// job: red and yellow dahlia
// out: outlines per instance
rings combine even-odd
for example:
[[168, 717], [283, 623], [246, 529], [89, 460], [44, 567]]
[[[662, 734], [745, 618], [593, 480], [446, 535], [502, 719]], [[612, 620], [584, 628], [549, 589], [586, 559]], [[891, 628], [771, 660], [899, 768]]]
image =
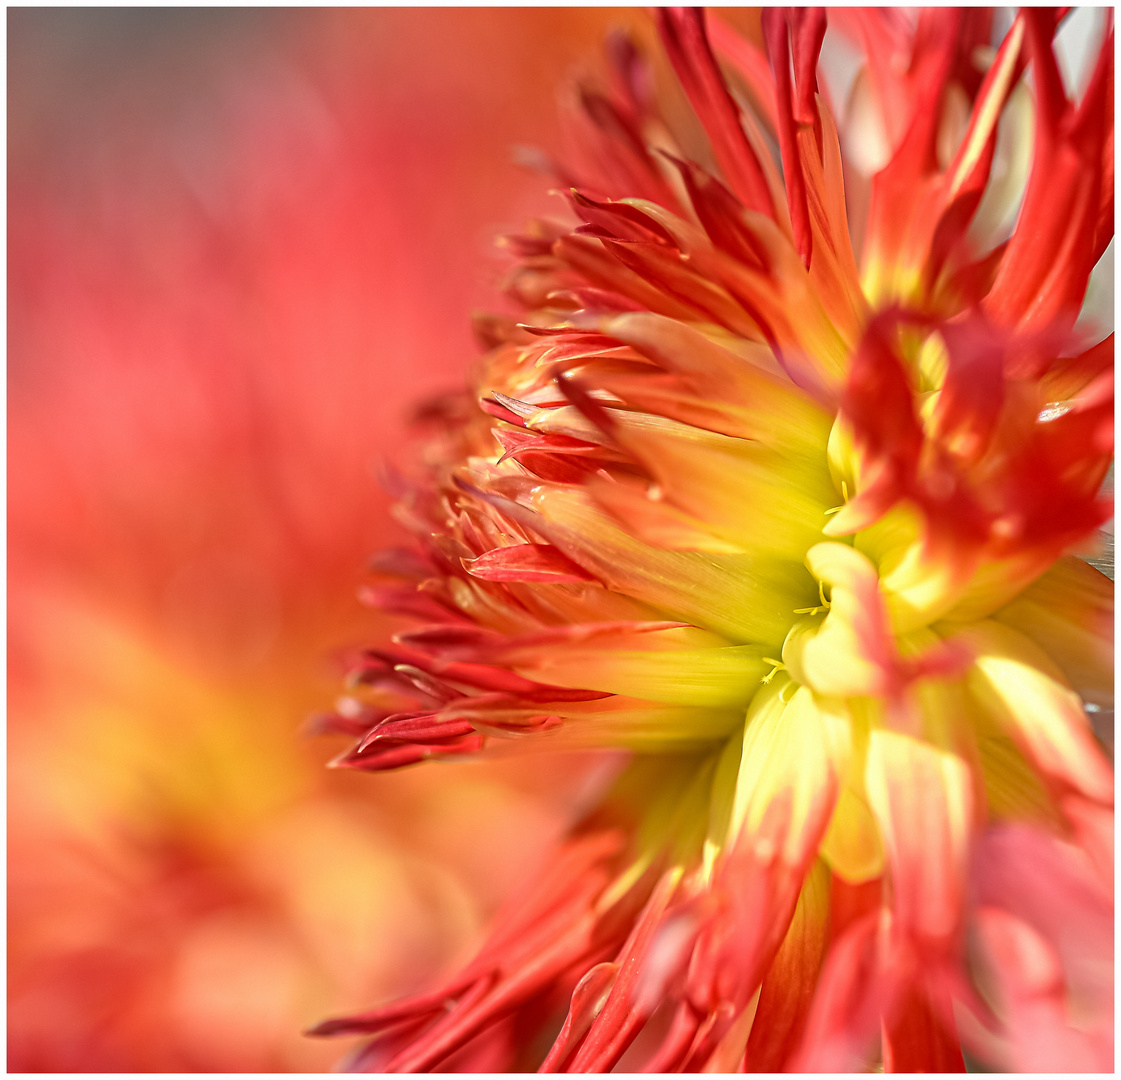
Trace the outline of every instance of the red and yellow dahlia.
[[[683, 96], [624, 39], [613, 41], [608, 89], [578, 88], [570, 116], [578, 147], [566, 165], [551, 165], [577, 225], [538, 221], [505, 242], [517, 261], [508, 283], [521, 315], [479, 322], [487, 345], [469, 392], [427, 410], [431, 439], [399, 508], [418, 545], [380, 557], [372, 603], [420, 622], [360, 656], [335, 725], [359, 738], [337, 765], [374, 771], [491, 749], [616, 748], [632, 755], [599, 806], [575, 826], [546, 872], [513, 901], [473, 961], [430, 993], [317, 1027], [318, 1034], [373, 1033], [350, 1066], [370, 1070], [488, 1069], [706, 1071], [962, 1069], [964, 1052], [999, 1068], [1112, 1069], [1112, 770], [1086, 714], [1112, 705], [1112, 582], [1079, 558], [1111, 511], [1099, 494], [1112, 457], [1112, 343], [1075, 328], [1091, 273], [1113, 236], [1112, 27], [1077, 101], [1067, 94], [1052, 45], [1060, 17], [1025, 8], [994, 48], [991, 12], [839, 12], [835, 25], [867, 58], [853, 93], [866, 119], [845, 142], [878, 141], [880, 160], [867, 184], [846, 157], [818, 63], [828, 22], [822, 11], [766, 9], [757, 43], [697, 11], [659, 10], [660, 37]], [[1021, 138], [1032, 139], [1030, 175], [1016, 183]]]

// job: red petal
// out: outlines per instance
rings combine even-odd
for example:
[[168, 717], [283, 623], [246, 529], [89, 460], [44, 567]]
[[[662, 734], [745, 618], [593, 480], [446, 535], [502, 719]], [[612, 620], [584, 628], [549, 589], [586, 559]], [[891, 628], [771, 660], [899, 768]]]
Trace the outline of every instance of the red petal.
[[1057, 361], [1043, 377], [1043, 389], [1049, 401], [1062, 401], [1072, 398], [1105, 372], [1112, 370], [1114, 362], [1114, 334], [1111, 333], [1102, 341], [1075, 357]]
[[841, 511], [828, 531], [830, 535], [841, 535], [857, 531], [873, 523], [913, 486], [923, 444], [923, 432], [914, 411], [914, 395], [905, 371], [890, 343], [889, 333], [896, 320], [895, 312], [879, 314], [869, 325], [854, 358], [842, 398], [840, 412], [852, 425], [855, 444], [867, 471], [864, 489]]
[[666, 154], [680, 172], [692, 205], [703, 228], [715, 245], [752, 267], [766, 270], [766, 252], [756, 241], [754, 235], [743, 223], [744, 206], [722, 183], [695, 165]]
[[894, 1005], [892, 1020], [883, 1026], [883, 1056], [884, 1072], [927, 1073], [966, 1072], [965, 1064], [956, 1028], [946, 1027], [946, 1018], [953, 1020], [948, 997], [943, 1001], [941, 1009], [934, 1009], [922, 988], [913, 985], [907, 990], [903, 1001]]
[[708, 24], [709, 36], [717, 52], [726, 58], [747, 83], [757, 111], [763, 120], [772, 131], [777, 129], [774, 82], [766, 54], [752, 41], [734, 29], [717, 14], [710, 12]]
[[801, 1048], [787, 1069], [796, 1072], [837, 1072], [864, 1071], [871, 1057], [879, 1026], [881, 1005], [886, 995], [880, 955], [881, 914], [876, 910], [860, 919], [832, 944], [820, 979]]
[[604, 962], [590, 969], [579, 982], [573, 993], [568, 1014], [562, 1028], [545, 1060], [538, 1071], [543, 1074], [557, 1072], [575, 1047], [579, 1045], [595, 1019], [599, 1014], [616, 980], [620, 965], [616, 963]]
[[328, 1036], [348, 1034], [373, 1033], [406, 1019], [413, 1019], [437, 1014], [445, 1009], [449, 1000], [453, 1000], [469, 989], [477, 977], [463, 973], [433, 992], [410, 997], [381, 1008], [343, 1018], [326, 1020], [309, 1029], [306, 1033], [313, 1036]]
[[663, 924], [663, 917], [680, 881], [680, 871], [671, 871], [663, 875], [619, 956], [619, 972], [605, 1005], [593, 1024], [569, 1068], [577, 1072], [607, 1072], [614, 1066], [660, 1001], [661, 993], [647, 993], [641, 983], [652, 974], [646, 970], [648, 956], [656, 939], [656, 933]]
[[573, 188], [571, 197], [578, 213], [584, 216], [589, 223], [604, 226], [610, 234], [625, 239], [650, 240], [676, 247], [673, 236], [655, 220], [638, 207], [626, 202], [597, 200]]
[[995, 321], [1009, 326], [1040, 327], [1058, 319], [1072, 324], [1081, 307], [1089, 277], [1101, 248], [1098, 223], [1103, 204], [1104, 154], [1113, 120], [1106, 98], [1112, 95], [1113, 28], [1102, 45], [1097, 65], [1078, 109], [1066, 100], [1051, 43], [1054, 27], [1053, 15], [1040, 9], [1024, 8], [1036, 90], [1036, 121], [1033, 166], [1014, 235], [984, 307]]
[[730, 94], [714, 58], [706, 34], [703, 11], [698, 9], [659, 8], [658, 12], [659, 30], [668, 55], [687, 95], [711, 140], [718, 160], [731, 187], [747, 208], [773, 216], [771, 195], [763, 170], [744, 132], [740, 112]]
[[380, 742], [389, 743], [403, 743], [430, 744], [453, 740], [475, 732], [472, 726], [467, 720], [443, 720], [434, 715], [425, 715], [396, 718], [390, 717], [376, 726], [359, 744], [355, 751], [355, 755], [361, 755]]
[[457, 613], [445, 607], [429, 594], [420, 592], [414, 587], [397, 586], [375, 587], [362, 586], [358, 591], [358, 598], [361, 603], [376, 610], [391, 614], [407, 616], [428, 621], [440, 621], [455, 617]]
[[680, 1071], [681, 1064], [695, 1041], [701, 1021], [701, 1016], [687, 1000], [682, 1000], [678, 1005], [668, 1032], [658, 1050], [640, 1070], [644, 1073], [654, 1074]]
[[462, 564], [472, 576], [485, 580], [500, 582], [528, 582], [557, 583], [595, 581], [594, 577], [551, 545], [539, 544], [522, 544], [494, 549], [475, 559], [462, 559]]
[[[817, 89], [816, 66], [825, 30], [825, 16], [820, 9], [783, 10], [770, 7], [763, 10], [762, 25], [775, 84], [779, 140], [792, 228], [796, 248], [805, 266], [809, 267], [812, 253], [812, 240], [806, 189], [797, 137], [798, 123], [813, 123], [817, 120], [813, 97]], [[797, 86], [791, 83], [791, 44], [793, 44], [793, 63]]]

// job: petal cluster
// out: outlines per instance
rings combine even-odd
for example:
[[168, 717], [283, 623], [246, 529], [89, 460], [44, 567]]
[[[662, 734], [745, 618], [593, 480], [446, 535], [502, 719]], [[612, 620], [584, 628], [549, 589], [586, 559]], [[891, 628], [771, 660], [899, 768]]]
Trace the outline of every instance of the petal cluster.
[[[570, 115], [577, 149], [552, 171], [576, 225], [537, 221], [505, 242], [517, 262], [506, 285], [521, 315], [479, 322], [486, 346], [468, 396], [429, 410], [430, 441], [398, 507], [418, 546], [381, 556], [370, 602], [420, 622], [355, 659], [343, 727], [359, 739], [335, 764], [373, 771], [493, 749], [625, 749], [634, 755], [599, 808], [574, 828], [547, 874], [513, 902], [476, 959], [434, 993], [319, 1026], [318, 1034], [375, 1034], [351, 1064], [367, 1069], [728, 1070], [960, 1070], [964, 1054], [1004, 1067], [1112, 1069], [1112, 770], [1086, 714], [1112, 706], [1112, 582], [1076, 557], [1112, 511], [1099, 494], [1112, 458], [1112, 337], [1096, 342], [1073, 334], [1091, 271], [1112, 236], [1112, 27], [1077, 102], [1067, 97], [1052, 48], [1056, 16], [1027, 8], [993, 48], [991, 12], [841, 12], [831, 25], [868, 59], [852, 95], [875, 114], [880, 162], [868, 178], [841, 151], [863, 133], [841, 133], [818, 69], [827, 23], [822, 11], [767, 9], [756, 43], [696, 10], [657, 12], [675, 90], [623, 39], [612, 42], [609, 89], [578, 88]], [[1001, 238], [994, 167], [1025, 134], [1034, 147], [1013, 232]], [[1024, 74], [1034, 86], [1023, 131]]]

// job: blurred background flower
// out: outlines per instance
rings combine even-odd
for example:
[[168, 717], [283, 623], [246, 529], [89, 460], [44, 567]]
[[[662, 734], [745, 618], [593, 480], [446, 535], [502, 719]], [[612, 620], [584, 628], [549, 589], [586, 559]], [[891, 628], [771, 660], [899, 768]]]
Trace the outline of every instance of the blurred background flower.
[[581, 767], [467, 763], [378, 779], [324, 770], [333, 745], [301, 735], [301, 723], [338, 692], [333, 651], [373, 634], [382, 619], [353, 598], [366, 555], [394, 538], [375, 471], [402, 435], [411, 402], [460, 381], [473, 346], [467, 312], [493, 303], [490, 237], [549, 207], [540, 182], [507, 164], [515, 143], [549, 144], [556, 134], [553, 86], [631, 12], [564, 10], [188, 11], [13, 9], [9, 14], [9, 1065], [15, 1071], [256, 1071], [325, 1069], [341, 1048], [304, 1039], [300, 1030], [329, 1012], [411, 992], [471, 952], [496, 905], [581, 799]]

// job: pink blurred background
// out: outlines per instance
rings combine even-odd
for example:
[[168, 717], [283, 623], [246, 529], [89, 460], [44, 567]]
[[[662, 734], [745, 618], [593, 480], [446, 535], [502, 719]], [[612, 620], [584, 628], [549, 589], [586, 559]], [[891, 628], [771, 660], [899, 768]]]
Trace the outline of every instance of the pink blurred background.
[[336, 650], [385, 632], [387, 623], [354, 599], [369, 552], [398, 538], [377, 480], [378, 462], [398, 449], [409, 407], [430, 392], [457, 386], [473, 355], [469, 311], [493, 306], [502, 267], [490, 237], [553, 205], [540, 179], [511, 165], [511, 146], [556, 144], [555, 89], [565, 76], [595, 66], [604, 34], [616, 24], [646, 29], [642, 13], [606, 9], [295, 11], [10, 9], [9, 18], [9, 743], [9, 1069], [13, 1071], [317, 1071], [331, 1066], [347, 1047], [302, 1038], [301, 1027], [417, 988], [470, 951], [498, 903], [541, 857], [580, 797], [581, 763], [542, 775], [540, 763], [466, 763], [371, 777], [325, 770], [338, 745], [300, 734], [305, 717], [337, 696]]

